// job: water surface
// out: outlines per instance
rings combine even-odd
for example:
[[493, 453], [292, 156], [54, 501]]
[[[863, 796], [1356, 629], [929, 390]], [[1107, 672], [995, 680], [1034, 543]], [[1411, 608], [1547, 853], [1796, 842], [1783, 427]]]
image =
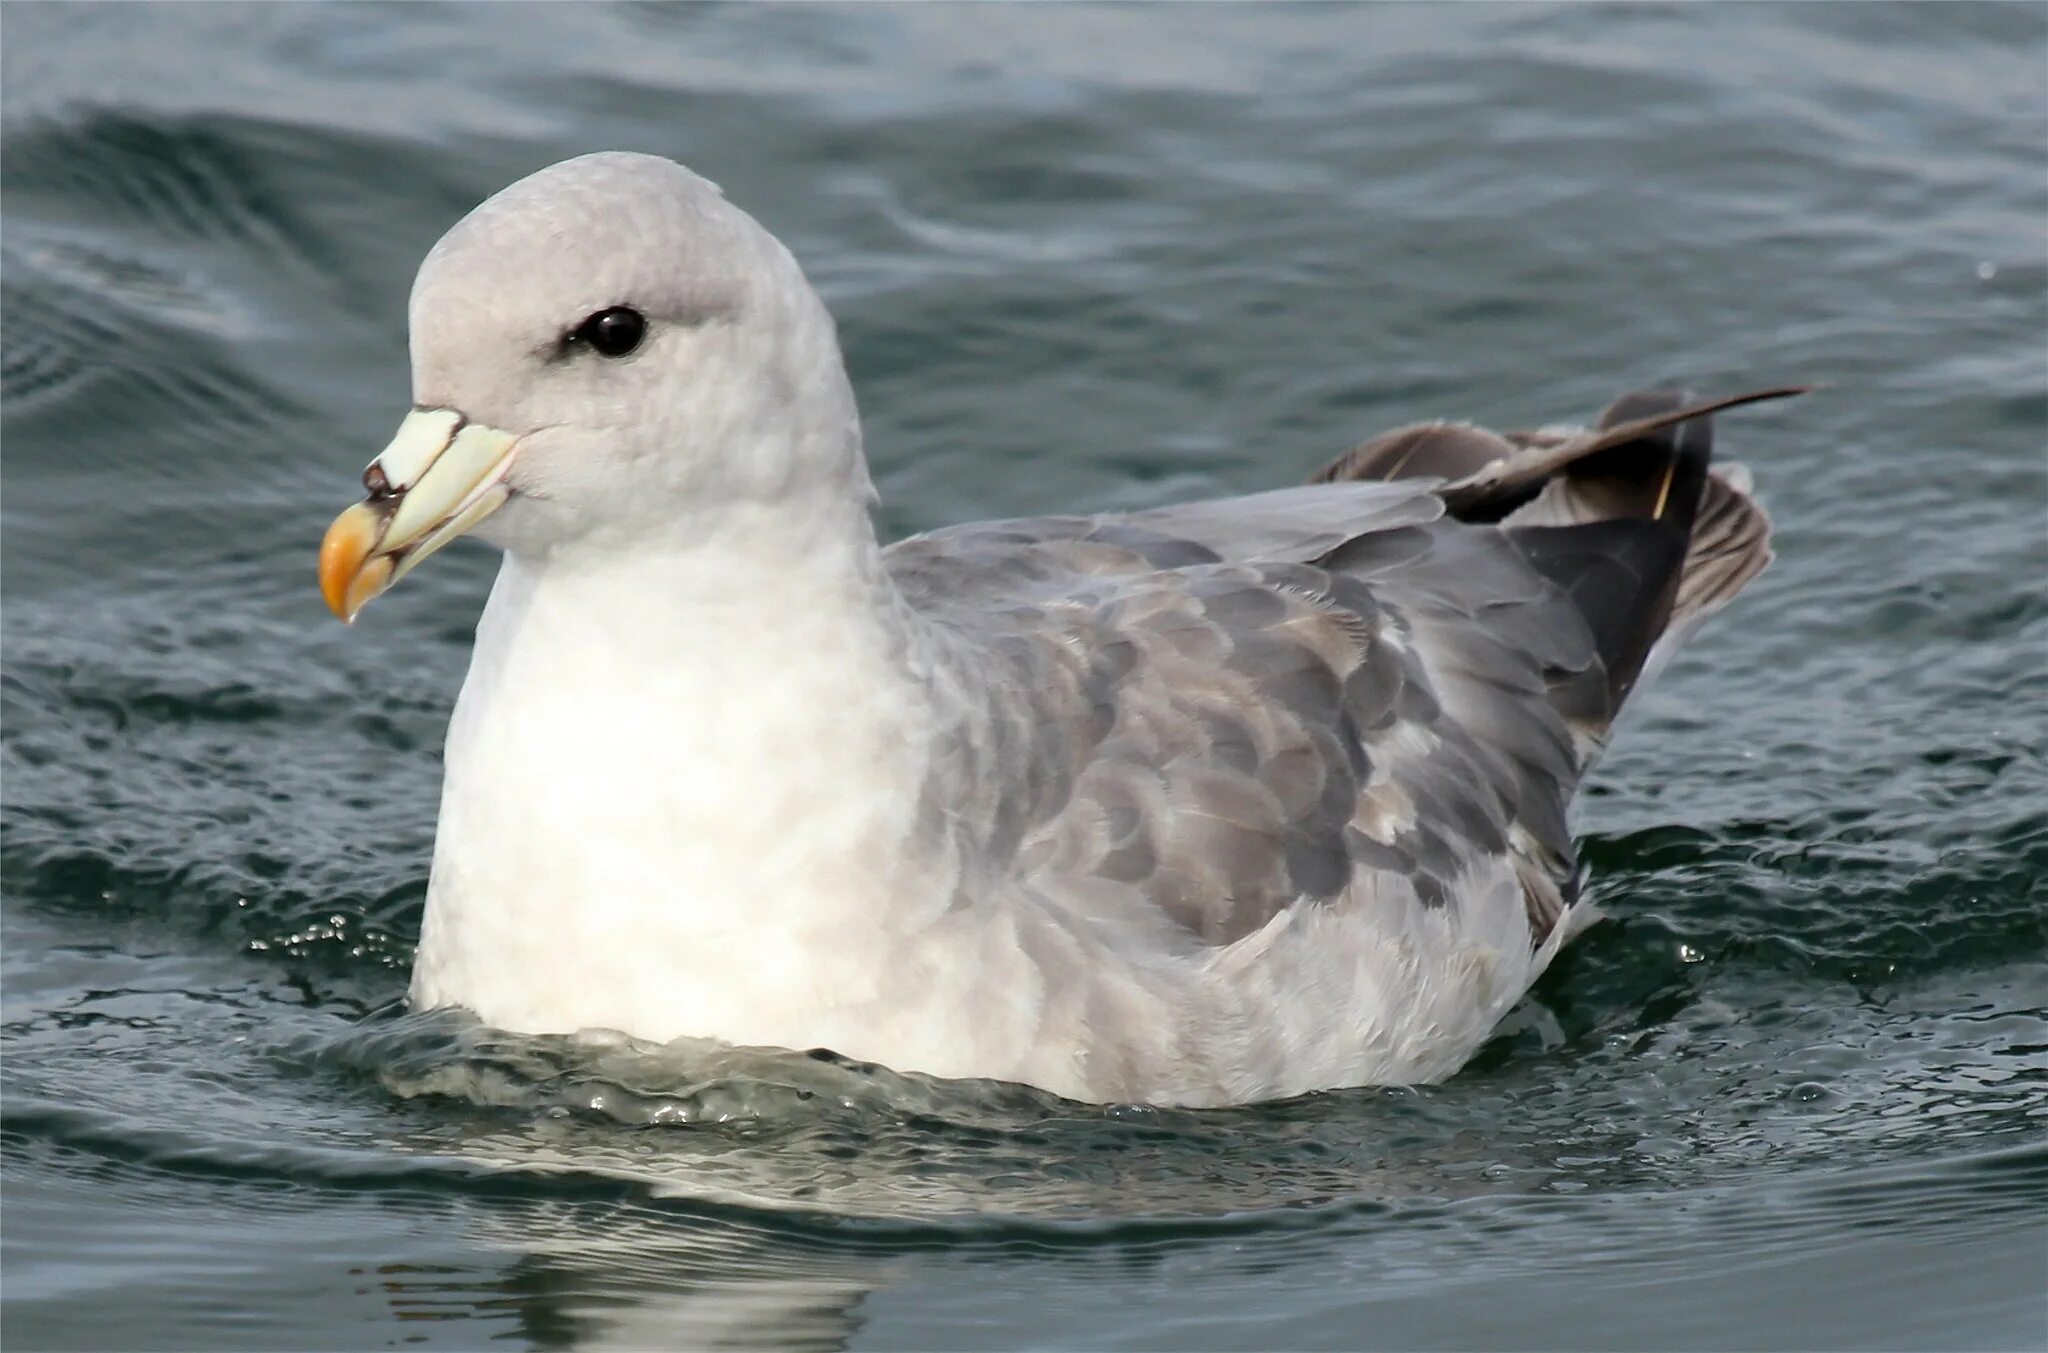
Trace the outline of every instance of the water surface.
[[[11, 6], [2, 14], [4, 731], [4, 1260], [8, 1348], [731, 1347], [1990, 1347], [2048, 1343], [2048, 38], [2039, 7], [728, 8]], [[1441, 414], [1519, 425], [1584, 417], [1628, 387], [1823, 381], [1822, 395], [1724, 419], [1723, 448], [1752, 465], [1779, 524], [1779, 563], [1635, 705], [1578, 818], [1608, 923], [1589, 934], [1471, 1068], [1443, 1087], [1357, 1090], [1214, 1114], [1077, 1106], [1009, 1086], [943, 1085], [803, 1055], [578, 1048], [399, 1010], [432, 841], [440, 739], [493, 562], [481, 546], [453, 549], [344, 632], [311, 586], [312, 546], [408, 403], [403, 302], [417, 260], [454, 217], [520, 173], [591, 148], [649, 149], [691, 162], [792, 244], [840, 317], [891, 534], [973, 517], [1136, 506], [1287, 483], [1373, 430]]]

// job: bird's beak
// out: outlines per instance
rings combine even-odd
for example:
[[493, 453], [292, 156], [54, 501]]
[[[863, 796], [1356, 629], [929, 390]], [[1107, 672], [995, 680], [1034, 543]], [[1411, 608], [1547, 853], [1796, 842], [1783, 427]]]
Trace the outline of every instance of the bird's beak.
[[473, 529], [511, 495], [503, 481], [513, 459], [518, 438], [497, 429], [468, 422], [452, 409], [426, 409], [413, 411], [403, 422], [393, 440], [363, 473], [369, 498], [343, 511], [329, 527], [320, 547], [319, 582], [326, 603], [344, 622], [351, 622], [362, 607], [447, 542]]

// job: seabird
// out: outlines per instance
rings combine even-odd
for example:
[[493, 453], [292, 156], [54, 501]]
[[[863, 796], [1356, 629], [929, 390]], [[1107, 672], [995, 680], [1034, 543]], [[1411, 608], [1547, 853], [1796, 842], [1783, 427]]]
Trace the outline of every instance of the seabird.
[[1769, 523], [1741, 472], [1711, 467], [1710, 414], [1792, 389], [1711, 401], [1657, 391], [1624, 396], [1588, 428], [1503, 436], [1465, 423], [1426, 423], [1374, 438], [1294, 488], [1147, 510], [974, 523], [881, 544], [856, 409], [832, 319], [788, 250], [705, 179], [660, 157], [606, 152], [559, 163], [504, 189], [453, 227], [424, 260], [409, 302], [414, 408], [321, 545], [320, 585], [345, 620], [449, 540], [473, 533], [505, 551], [449, 731], [440, 821], [410, 997], [417, 1007], [460, 1006], [500, 1029], [836, 1050], [905, 1071], [1026, 1083], [1079, 1100], [1218, 1106], [1358, 1084], [1433, 1082], [1456, 1072], [1588, 918], [1566, 807], [1632, 688], [1699, 619], [1724, 604], [1769, 562]]

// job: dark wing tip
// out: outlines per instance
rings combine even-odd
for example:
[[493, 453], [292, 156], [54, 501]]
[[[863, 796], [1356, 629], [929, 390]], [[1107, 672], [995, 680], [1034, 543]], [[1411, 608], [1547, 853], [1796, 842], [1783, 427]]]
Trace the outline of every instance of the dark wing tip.
[[[1452, 516], [1467, 523], [1500, 525], [1537, 571], [1570, 596], [1588, 625], [1607, 672], [1610, 706], [1617, 709], [1673, 615], [1682, 577], [1694, 571], [1692, 537], [1705, 500], [1727, 539], [1715, 551], [1728, 575], [1702, 594], [1723, 601], [1768, 561], [1768, 522], [1743, 494], [1740, 504], [1719, 503], [1710, 492], [1714, 413], [1808, 393], [1812, 385], [1774, 386], [1707, 401], [1686, 390], [1642, 390], [1624, 395], [1606, 407], [1591, 430], [1510, 438], [1464, 424], [1435, 423], [1403, 428], [1373, 439], [1323, 468], [1316, 481], [1434, 476], [1448, 481], [1437, 491]], [[1746, 504], [1740, 520], [1730, 513]]]

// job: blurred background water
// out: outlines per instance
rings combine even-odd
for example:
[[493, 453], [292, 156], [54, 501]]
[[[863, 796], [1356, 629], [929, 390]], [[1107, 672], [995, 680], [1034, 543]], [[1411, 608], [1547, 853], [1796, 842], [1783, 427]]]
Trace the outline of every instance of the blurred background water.
[[[1002, 7], [8, 6], [0, 14], [4, 804], [4, 1286], [0, 1342], [32, 1348], [705, 1347], [810, 1348], [2041, 1347], [2048, 1338], [2048, 13], [2039, 6]], [[313, 592], [313, 544], [408, 403], [403, 302], [416, 261], [460, 212], [530, 169], [598, 147], [658, 151], [692, 163], [793, 246], [841, 319], [891, 534], [982, 516], [1134, 506], [1287, 483], [1373, 430], [1439, 414], [1517, 425], [1584, 417], [1628, 387], [1824, 381], [1821, 395], [1725, 418], [1722, 446], [1752, 465], [1779, 522], [1779, 564], [1640, 700], [1580, 808], [1597, 895], [1615, 919], [1588, 936], [1473, 1067], [1443, 1087], [1361, 1090], [1218, 1114], [1075, 1106], [1007, 1086], [937, 1084], [813, 1057], [677, 1047], [656, 1054], [519, 1039], [398, 1009], [425, 886], [443, 728], [494, 559], [457, 548], [344, 632]]]

